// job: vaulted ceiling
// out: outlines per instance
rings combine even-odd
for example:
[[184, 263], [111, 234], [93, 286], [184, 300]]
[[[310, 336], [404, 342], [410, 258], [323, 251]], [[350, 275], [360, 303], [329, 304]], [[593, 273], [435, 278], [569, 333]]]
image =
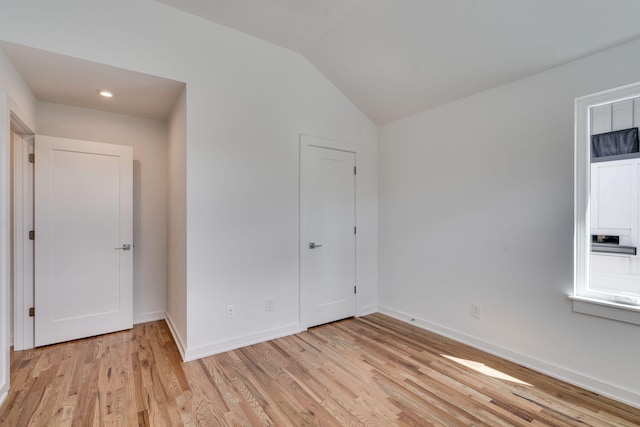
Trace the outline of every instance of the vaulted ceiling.
[[305, 56], [355, 104], [377, 124], [384, 124], [444, 103], [507, 83], [613, 46], [640, 36], [640, 1], [636, 0], [155, 0], [173, 7], [296, 51]]

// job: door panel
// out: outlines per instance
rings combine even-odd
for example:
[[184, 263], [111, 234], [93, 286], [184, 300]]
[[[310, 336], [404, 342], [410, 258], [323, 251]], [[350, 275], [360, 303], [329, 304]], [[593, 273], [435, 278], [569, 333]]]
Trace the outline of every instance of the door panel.
[[35, 344], [38, 346], [131, 328], [132, 324], [132, 251], [117, 249], [132, 242], [132, 151], [131, 147], [49, 137], [37, 136], [35, 144], [35, 309]]
[[[302, 146], [301, 202], [302, 206], [301, 231], [301, 278], [303, 321], [309, 327], [353, 316], [355, 312], [355, 236], [354, 232], [355, 220], [355, 153], [347, 151], [314, 146]], [[314, 243], [316, 247], [310, 248], [309, 243]]]

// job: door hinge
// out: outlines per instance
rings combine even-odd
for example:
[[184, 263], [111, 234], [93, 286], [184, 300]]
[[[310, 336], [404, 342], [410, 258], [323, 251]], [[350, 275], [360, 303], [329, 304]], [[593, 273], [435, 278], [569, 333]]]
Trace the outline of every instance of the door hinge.
[[358, 227], [354, 226], [354, 235], [357, 234], [357, 228]]
[[358, 167], [354, 166], [354, 175], [357, 175], [357, 168]]
[[357, 288], [358, 287], [354, 286], [354, 294], [357, 294]]
[[35, 315], [35, 309], [34, 307], [30, 307], [28, 311], [29, 318], [30, 317], [34, 317]]
[[29, 240], [35, 240], [35, 232], [36, 231], [32, 230], [30, 232], [29, 230], [28, 236]]
[[35, 159], [35, 155], [34, 153], [30, 153], [28, 156], [28, 159], [29, 163], [34, 163]]

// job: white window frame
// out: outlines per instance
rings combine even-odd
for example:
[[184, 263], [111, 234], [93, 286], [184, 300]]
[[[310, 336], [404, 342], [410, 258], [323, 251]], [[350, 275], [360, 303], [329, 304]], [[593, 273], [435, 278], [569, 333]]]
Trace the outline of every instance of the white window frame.
[[591, 119], [590, 110], [594, 107], [640, 97], [640, 82], [625, 86], [577, 98], [575, 104], [574, 189], [574, 292], [568, 297], [572, 301], [573, 311], [577, 312], [640, 325], [640, 306], [616, 302], [616, 295], [589, 290], [591, 241], [590, 218], [590, 139]]

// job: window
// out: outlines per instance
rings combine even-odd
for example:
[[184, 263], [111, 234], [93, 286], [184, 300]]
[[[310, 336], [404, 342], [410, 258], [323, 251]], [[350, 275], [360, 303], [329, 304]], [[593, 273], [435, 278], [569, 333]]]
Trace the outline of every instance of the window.
[[574, 293], [570, 296], [574, 311], [623, 321], [640, 325], [640, 153], [638, 149], [638, 128], [640, 124], [640, 83], [575, 99], [575, 172]]

